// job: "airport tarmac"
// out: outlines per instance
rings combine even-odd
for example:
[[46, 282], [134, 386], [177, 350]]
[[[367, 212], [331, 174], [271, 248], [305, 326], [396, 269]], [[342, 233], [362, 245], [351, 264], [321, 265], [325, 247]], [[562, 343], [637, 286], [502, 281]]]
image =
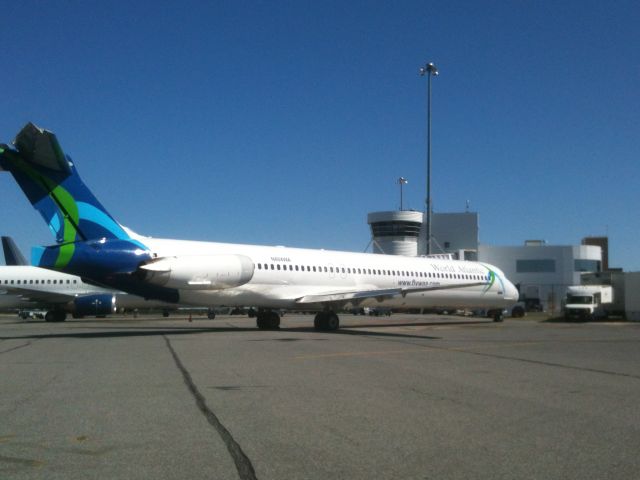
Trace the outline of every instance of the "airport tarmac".
[[51, 324], [0, 315], [0, 479], [85, 479], [89, 478], [166, 479], [551, 479], [640, 478], [640, 324], [618, 322], [577, 324], [542, 322], [530, 317], [497, 323], [475, 318], [404, 315], [378, 318], [341, 315], [343, 329], [336, 333], [314, 332], [311, 315], [285, 315], [279, 331], [257, 331], [254, 320], [236, 316], [159, 318], [151, 316], [79, 320]]

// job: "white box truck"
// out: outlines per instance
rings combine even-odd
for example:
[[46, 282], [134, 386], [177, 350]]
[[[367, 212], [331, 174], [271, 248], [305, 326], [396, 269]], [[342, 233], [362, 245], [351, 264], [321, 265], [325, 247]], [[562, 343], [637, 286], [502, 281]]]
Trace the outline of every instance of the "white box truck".
[[606, 318], [608, 315], [608, 308], [613, 304], [613, 288], [609, 285], [581, 285], [577, 286], [569, 286], [567, 289], [566, 299], [564, 309], [565, 320], [589, 320]]

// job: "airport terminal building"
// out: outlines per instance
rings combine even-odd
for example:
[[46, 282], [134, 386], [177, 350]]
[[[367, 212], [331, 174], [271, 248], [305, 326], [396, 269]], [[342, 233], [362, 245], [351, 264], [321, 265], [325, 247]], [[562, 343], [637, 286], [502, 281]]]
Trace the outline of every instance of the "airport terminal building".
[[[584, 241], [579, 245], [548, 245], [544, 240], [527, 240], [520, 246], [496, 246], [481, 244], [479, 240], [478, 213], [474, 212], [457, 213], [433, 213], [432, 218], [432, 252], [452, 254], [457, 258], [490, 263], [502, 269], [506, 275], [520, 290], [521, 299], [530, 310], [540, 309], [552, 313], [560, 313], [567, 286], [581, 284], [581, 274], [587, 272], [601, 272], [603, 268], [603, 249], [601, 243]], [[403, 255], [420, 255], [426, 253], [426, 232], [422, 212], [406, 211], [374, 212], [368, 215], [368, 222], [371, 226], [373, 249], [375, 253]]]
[[562, 309], [562, 302], [568, 286], [581, 284], [581, 274], [585, 272], [601, 272], [601, 247], [589, 245], [563, 246], [547, 245], [542, 241], [528, 241], [522, 246], [500, 246], [480, 245], [478, 251], [478, 259], [495, 265], [501, 268], [509, 279], [519, 287], [521, 300], [525, 302], [528, 309], [535, 309], [539, 307], [545, 311], [556, 313]]

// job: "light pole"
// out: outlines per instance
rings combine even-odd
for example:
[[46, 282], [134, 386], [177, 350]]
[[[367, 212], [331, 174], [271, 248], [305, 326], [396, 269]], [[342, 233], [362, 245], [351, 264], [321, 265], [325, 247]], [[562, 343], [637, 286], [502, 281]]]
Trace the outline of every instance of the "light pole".
[[427, 96], [427, 186], [426, 209], [427, 224], [426, 241], [426, 255], [431, 255], [431, 218], [432, 214], [431, 189], [431, 77], [439, 74], [437, 67], [433, 63], [429, 63], [422, 67], [421, 67], [419, 72], [421, 76], [427, 75], [428, 79]]
[[398, 183], [400, 186], [400, 211], [403, 211], [403, 185], [408, 183], [408, 180], [403, 177], [401, 177], [398, 179]]

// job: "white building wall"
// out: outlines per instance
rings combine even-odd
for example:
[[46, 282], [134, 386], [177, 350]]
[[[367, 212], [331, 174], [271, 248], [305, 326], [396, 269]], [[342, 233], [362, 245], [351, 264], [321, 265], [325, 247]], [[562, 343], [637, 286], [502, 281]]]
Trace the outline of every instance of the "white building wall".
[[[433, 213], [431, 221], [432, 241], [432, 253], [436, 254], [443, 253], [457, 253], [461, 250], [477, 251], [479, 240], [478, 212], [462, 212], [460, 213]], [[426, 251], [426, 214], [425, 214], [418, 245], [418, 250], [422, 256]]]
[[581, 263], [575, 261], [582, 260], [594, 262], [601, 262], [601, 248], [597, 246], [549, 246], [545, 245], [529, 246], [498, 246], [480, 245], [478, 252], [479, 261], [490, 263], [502, 269], [507, 277], [515, 284], [520, 286], [520, 292], [529, 298], [533, 298], [537, 295], [544, 309], [553, 313], [560, 312], [568, 285], [580, 285]]

